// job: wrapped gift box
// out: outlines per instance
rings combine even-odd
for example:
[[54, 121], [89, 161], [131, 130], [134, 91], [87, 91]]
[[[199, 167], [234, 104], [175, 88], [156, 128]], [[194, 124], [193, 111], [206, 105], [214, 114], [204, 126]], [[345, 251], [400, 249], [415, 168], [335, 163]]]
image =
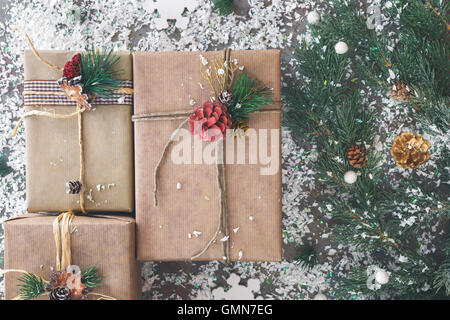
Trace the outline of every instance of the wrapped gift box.
[[[101, 105], [98, 98], [94, 100], [93, 110], [83, 112], [83, 127], [86, 199], [86, 210], [101, 212], [132, 212], [134, 207], [132, 126], [131, 122], [132, 106], [132, 95], [115, 94], [110, 100], [103, 100]], [[67, 119], [53, 119], [45, 117], [30, 117], [25, 120], [26, 155], [27, 159], [26, 182], [27, 206], [28, 212], [55, 212], [69, 210], [80, 210], [79, 195], [66, 193], [66, 182], [79, 179], [80, 166], [77, 116]], [[25, 55], [25, 83], [24, 90], [38, 91], [61, 90], [56, 85], [56, 80], [62, 77], [62, 73], [54, 70], [39, 61], [32, 51], [26, 50]], [[77, 108], [75, 104], [60, 96], [25, 95], [25, 111], [40, 110], [64, 114], [72, 113]], [[58, 66], [63, 66], [76, 53], [67, 51], [45, 51], [38, 51], [44, 59]], [[116, 67], [121, 71], [119, 79], [123, 80], [132, 80], [132, 58], [128, 52], [116, 52], [120, 59]], [[131, 86], [131, 81], [126, 83]]]
[[[219, 217], [218, 189], [216, 181], [216, 168], [214, 164], [174, 164], [171, 160], [171, 147], [159, 173], [158, 206], [154, 208], [152, 195], [154, 169], [169, 138], [182, 120], [137, 121], [134, 125], [135, 141], [136, 219], [137, 223], [137, 255], [139, 260], [188, 260], [202, 249], [215, 233]], [[245, 261], [279, 261], [282, 255], [281, 242], [281, 209], [280, 112], [251, 114], [248, 125], [251, 129], [268, 129], [267, 145], [270, 154], [272, 129], [277, 129], [275, 152], [271, 156], [278, 164], [278, 169], [272, 175], [261, 175], [260, 169], [268, 166], [261, 164], [249, 164], [249, 138], [245, 138], [245, 164], [226, 164], [226, 180], [230, 242], [230, 259]], [[222, 58], [222, 52], [137, 52], [133, 54], [134, 78], [134, 114], [138, 116], [158, 112], [170, 112], [191, 109], [209, 99], [213, 94], [206, 80], [202, 78], [200, 71], [201, 62], [200, 55], [210, 62]], [[231, 51], [231, 59], [238, 59], [239, 63], [252, 78], [258, 78], [264, 86], [272, 88], [276, 104], [265, 108], [280, 108], [280, 50], [262, 50], [258, 51]], [[219, 238], [198, 260], [221, 260], [223, 257]], [[197, 137], [192, 136], [192, 146]], [[206, 148], [207, 142], [201, 142]], [[195, 106], [190, 102], [195, 99]]]
[[[92, 288], [93, 292], [100, 293], [118, 299], [141, 299], [140, 268], [135, 255], [135, 220], [124, 216], [113, 216], [103, 217], [91, 216], [77, 216], [72, 220], [76, 230], [71, 235], [72, 264], [78, 265], [82, 270], [91, 266], [98, 266], [98, 274], [102, 277], [101, 286], [96, 288]], [[40, 276], [44, 279], [49, 280], [52, 272], [55, 268], [56, 258], [56, 246], [52, 229], [55, 216], [42, 215], [34, 214], [11, 219], [4, 223], [5, 239], [5, 250], [4, 263], [5, 269], [20, 269]], [[10, 272], [5, 274], [5, 299], [11, 299], [18, 296], [18, 278], [23, 274]], [[47, 296], [40, 299], [48, 299]]]

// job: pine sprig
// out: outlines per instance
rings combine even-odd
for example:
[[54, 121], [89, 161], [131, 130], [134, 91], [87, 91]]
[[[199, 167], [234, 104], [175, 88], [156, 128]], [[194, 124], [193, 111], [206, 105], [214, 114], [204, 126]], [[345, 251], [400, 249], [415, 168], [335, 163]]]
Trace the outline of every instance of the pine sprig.
[[263, 87], [258, 79], [251, 79], [247, 73], [241, 73], [237, 78], [232, 89], [233, 93], [233, 97], [228, 110], [230, 112], [233, 121], [240, 121], [248, 119], [250, 113], [257, 111], [264, 106], [269, 105], [273, 102], [273, 94], [270, 88]]
[[301, 263], [302, 267], [308, 270], [312, 268], [316, 265], [318, 260], [317, 257], [317, 252], [312, 246], [306, 245], [302, 245], [298, 250], [297, 256], [297, 260]]
[[233, 12], [234, 8], [234, 0], [212, 0], [213, 5], [213, 9], [217, 11], [222, 15], [227, 15]]
[[10, 173], [11, 171], [12, 173], [12, 168], [7, 165], [7, 159], [5, 156], [1, 155], [0, 156], [0, 177], [4, 177]]
[[94, 287], [98, 287], [101, 285], [100, 283], [102, 279], [103, 278], [99, 275], [97, 273], [98, 268], [95, 266], [91, 266], [82, 273], [82, 282], [89, 288]]
[[83, 90], [87, 93], [94, 96], [107, 97], [112, 94], [116, 90], [122, 86], [122, 81], [116, 79], [121, 72], [115, 68], [120, 58], [114, 54], [112, 48], [103, 52], [97, 51], [93, 47], [81, 56], [82, 70], [82, 76]]
[[[444, 252], [444, 260], [443, 262], [437, 271], [433, 284], [436, 293], [443, 292], [446, 296], [450, 296], [450, 236], [447, 236]], [[450, 231], [450, 225], [448, 228]], [[446, 234], [450, 235], [450, 232]]]
[[21, 277], [17, 280], [21, 283], [18, 285], [19, 289], [19, 294], [21, 299], [26, 300], [37, 298], [45, 292], [45, 283], [42, 278], [31, 273], [26, 273]]

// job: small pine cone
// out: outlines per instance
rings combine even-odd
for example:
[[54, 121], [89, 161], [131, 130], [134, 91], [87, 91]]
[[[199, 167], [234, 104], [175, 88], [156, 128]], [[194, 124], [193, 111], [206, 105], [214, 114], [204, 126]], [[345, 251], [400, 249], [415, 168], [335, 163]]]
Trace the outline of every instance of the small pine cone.
[[231, 91], [229, 90], [224, 90], [219, 94], [218, 98], [219, 102], [223, 105], [228, 107], [232, 100], [232, 98], [233, 96]]
[[50, 300], [69, 300], [71, 295], [70, 294], [70, 290], [66, 287], [56, 287], [50, 294]]
[[80, 193], [82, 185], [80, 181], [76, 180], [72, 180], [66, 183], [66, 193], [71, 194], [76, 194]]
[[390, 87], [390, 91], [392, 99], [397, 101], [404, 102], [409, 102], [410, 100], [410, 94], [408, 88], [406, 84], [401, 82], [397, 82]]
[[233, 121], [231, 128], [232, 130], [231, 132], [233, 136], [241, 137], [245, 136], [246, 133], [249, 128], [249, 127], [246, 121], [242, 120], [240, 121]]
[[348, 160], [350, 165], [354, 168], [359, 169], [366, 165], [367, 161], [367, 154], [365, 148], [362, 146], [356, 145], [352, 145], [354, 146], [349, 147], [347, 151]]

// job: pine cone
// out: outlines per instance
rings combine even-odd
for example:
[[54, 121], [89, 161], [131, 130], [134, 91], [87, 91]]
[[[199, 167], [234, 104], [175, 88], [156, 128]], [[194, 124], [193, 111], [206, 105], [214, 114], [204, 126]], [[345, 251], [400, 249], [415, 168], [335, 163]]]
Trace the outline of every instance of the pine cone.
[[347, 155], [349, 163], [353, 168], [359, 169], [366, 165], [367, 161], [367, 155], [366, 151], [364, 147], [359, 145], [354, 145], [350, 147], [349, 147], [347, 151]]
[[408, 88], [406, 84], [401, 82], [397, 82], [390, 87], [390, 91], [392, 99], [402, 102], [409, 102], [410, 100], [410, 96]]
[[198, 135], [201, 140], [209, 141], [213, 142], [213, 141], [222, 139], [226, 135], [226, 130], [230, 128], [232, 123], [231, 120], [231, 116], [228, 112], [226, 106], [221, 105], [218, 101], [213, 102], [208, 101], [203, 103], [202, 107], [198, 106], [195, 108], [194, 113], [190, 115], [189, 121], [191, 133]]
[[240, 137], [245, 136], [245, 134], [249, 128], [249, 127], [246, 121], [242, 120], [240, 121], [233, 121], [231, 128], [232, 129], [232, 133], [234, 136], [238, 136]]
[[63, 72], [63, 77], [70, 79], [77, 77], [81, 75], [82, 66], [81, 61], [81, 54], [77, 53], [79, 54], [74, 55], [71, 60], [67, 61], [64, 67]]
[[71, 194], [76, 194], [80, 193], [82, 185], [80, 181], [76, 180], [72, 180], [66, 183], [66, 193]]
[[66, 287], [56, 287], [50, 294], [50, 300], [70, 300], [70, 290]]
[[218, 98], [219, 102], [223, 105], [228, 107], [232, 100], [233, 96], [232, 92], [229, 90], [224, 90], [219, 94]]
[[418, 167], [430, 158], [429, 150], [431, 146], [430, 142], [424, 140], [420, 134], [414, 134], [410, 132], [405, 132], [395, 138], [390, 152], [392, 156], [393, 156], [397, 166], [404, 168], [411, 168], [415, 169]]

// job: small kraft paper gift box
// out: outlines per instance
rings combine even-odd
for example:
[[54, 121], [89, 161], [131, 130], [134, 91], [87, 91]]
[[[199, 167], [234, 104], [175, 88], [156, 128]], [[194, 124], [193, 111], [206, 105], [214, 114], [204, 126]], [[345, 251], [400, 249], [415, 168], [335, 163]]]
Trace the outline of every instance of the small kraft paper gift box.
[[14, 131], [22, 131], [21, 122], [25, 120], [26, 163], [26, 187], [28, 212], [55, 212], [68, 210], [106, 212], [132, 212], [134, 208], [133, 155], [132, 121], [132, 59], [129, 52], [100, 51], [92, 49], [91, 51], [78, 53], [69, 51], [25, 50], [24, 104], [25, 114]]
[[147, 261], [201, 260], [240, 261], [278, 261], [282, 258], [281, 237], [281, 151], [280, 50], [236, 51], [226, 49], [222, 52], [133, 52], [134, 80], [134, 110], [137, 247], [137, 259]]
[[47, 299], [58, 300], [81, 299], [141, 299], [140, 266], [135, 257], [135, 223], [134, 219], [121, 215], [101, 216], [103, 215], [76, 216], [70, 211], [59, 215], [27, 214], [8, 220], [4, 223], [5, 239], [5, 254], [4, 258], [5, 274], [5, 299]]

